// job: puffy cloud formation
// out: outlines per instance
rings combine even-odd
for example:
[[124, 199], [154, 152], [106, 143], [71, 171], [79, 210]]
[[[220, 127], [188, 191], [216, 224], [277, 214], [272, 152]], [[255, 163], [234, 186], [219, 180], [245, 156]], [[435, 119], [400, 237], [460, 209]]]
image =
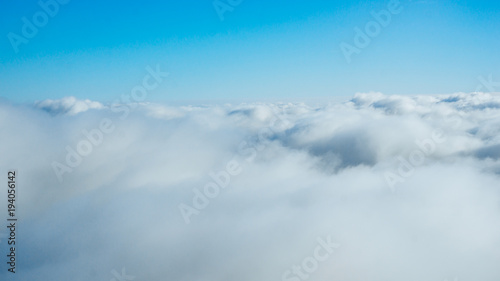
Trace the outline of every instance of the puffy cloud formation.
[[101, 109], [105, 107], [99, 102], [88, 100], [89, 99], [83, 100], [79, 100], [72, 96], [70, 97], [66, 97], [59, 100], [52, 100], [50, 99], [38, 102], [36, 102], [36, 106], [43, 110], [55, 115], [61, 114], [74, 115], [79, 113], [84, 112], [90, 109]]
[[[103, 106], [98, 103], [69, 99], [41, 102], [33, 108], [0, 102], [0, 125], [2, 129], [1, 170], [18, 169], [18, 280], [290, 280], [386, 281], [391, 280], [500, 280], [500, 117], [500, 96], [483, 93], [436, 96], [389, 96], [378, 93], [358, 94], [346, 102], [315, 105], [300, 103], [251, 103], [235, 105], [173, 106], [146, 103]], [[6, 263], [2, 262], [1, 280], [7, 279]], [[6, 242], [0, 242], [0, 252], [5, 260]], [[6, 196], [0, 208], [6, 210]]]

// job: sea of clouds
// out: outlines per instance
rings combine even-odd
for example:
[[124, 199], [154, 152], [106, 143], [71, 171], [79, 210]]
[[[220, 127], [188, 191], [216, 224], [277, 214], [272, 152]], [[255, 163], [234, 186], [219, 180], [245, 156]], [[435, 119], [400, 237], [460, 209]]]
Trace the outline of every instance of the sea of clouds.
[[[500, 95], [480, 93], [433, 96], [390, 96], [379, 93], [356, 94], [348, 101], [315, 104], [279, 102], [180, 106], [150, 103], [118, 104], [109, 105], [70, 97], [21, 105], [0, 100], [0, 171], [16, 169], [18, 173], [17, 280], [80, 280], [273, 281], [327, 280], [334, 281], [441, 281], [445, 280], [500, 281]], [[0, 228], [0, 280], [11, 278], [6, 266], [6, 227]], [[0, 196], [0, 218], [6, 223], [7, 196], [5, 191]], [[326, 240], [336, 247], [324, 247]]]

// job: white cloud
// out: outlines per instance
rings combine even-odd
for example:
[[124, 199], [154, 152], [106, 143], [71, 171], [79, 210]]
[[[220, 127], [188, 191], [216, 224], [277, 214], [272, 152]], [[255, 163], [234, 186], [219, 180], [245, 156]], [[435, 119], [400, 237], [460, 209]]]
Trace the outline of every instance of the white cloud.
[[52, 100], [50, 99], [42, 101], [36, 103], [36, 106], [50, 113], [55, 115], [64, 114], [71, 115], [75, 115], [79, 113], [84, 112], [90, 109], [101, 109], [105, 107], [101, 103], [87, 99], [83, 100], [78, 100], [77, 98], [70, 96], [72, 97], [65, 97], [61, 99], [57, 100]]
[[[71, 98], [37, 103], [33, 108], [0, 103], [0, 124], [2, 128], [1, 169], [17, 168], [19, 172], [19, 272], [15, 274], [22, 280], [109, 280], [123, 268], [138, 280], [281, 280], [283, 272], [302, 262], [317, 245], [317, 238], [329, 236], [341, 245], [307, 280], [443, 280], [453, 275], [463, 280], [499, 281], [500, 223], [500, 145], [499, 96], [483, 93], [436, 96], [389, 96], [378, 93], [357, 95], [345, 103], [326, 103], [323, 107], [298, 103], [267, 103], [178, 107], [146, 103], [140, 104], [124, 119], [103, 104]], [[96, 129], [105, 117], [116, 127], [77, 165], [59, 183], [51, 164], [55, 161], [65, 164], [66, 146], [74, 148], [85, 136], [82, 131]], [[237, 161], [242, 172], [230, 178], [230, 183], [186, 224], [178, 207], [181, 203], [192, 205], [194, 188], [201, 190], [214, 179], [209, 174], [224, 171], [231, 160]], [[435, 144], [434, 150], [392, 193], [383, 174], [398, 169], [399, 157], [407, 158], [420, 147], [414, 142], [431, 138], [437, 129], [443, 130], [444, 142]], [[6, 210], [5, 200], [0, 200], [0, 209]], [[2, 279], [7, 276], [4, 269], [0, 274]]]

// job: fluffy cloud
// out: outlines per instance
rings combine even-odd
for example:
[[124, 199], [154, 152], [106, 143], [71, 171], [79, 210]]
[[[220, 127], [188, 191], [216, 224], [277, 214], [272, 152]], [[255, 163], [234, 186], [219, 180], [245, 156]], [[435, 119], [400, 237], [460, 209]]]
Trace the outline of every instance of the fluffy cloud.
[[[33, 108], [0, 103], [0, 124], [2, 128], [1, 169], [18, 169], [18, 190], [18, 280], [111, 280], [125, 268], [126, 274], [140, 280], [403, 280], [499, 280], [500, 221], [500, 96], [483, 93], [436, 96], [389, 96], [378, 93], [356, 94], [350, 101], [313, 106], [303, 103], [258, 103], [199, 106], [171, 106], [149, 103], [125, 105], [131, 113], [118, 115], [115, 107], [72, 98], [37, 103]], [[341, 245], [313, 270], [305, 263], [319, 245], [318, 239], [327, 238]], [[5, 257], [6, 243], [1, 241], [0, 253]], [[2, 280], [8, 276], [4, 267], [0, 273]], [[1, 200], [0, 209], [6, 210], [6, 200]]]
[[66, 97], [59, 100], [52, 100], [50, 99], [38, 102], [36, 102], [36, 106], [43, 110], [55, 115], [64, 114], [70, 115], [74, 115], [79, 113], [84, 112], [90, 109], [101, 109], [105, 107], [99, 102], [88, 100], [89, 99], [83, 100], [79, 100], [74, 97]]

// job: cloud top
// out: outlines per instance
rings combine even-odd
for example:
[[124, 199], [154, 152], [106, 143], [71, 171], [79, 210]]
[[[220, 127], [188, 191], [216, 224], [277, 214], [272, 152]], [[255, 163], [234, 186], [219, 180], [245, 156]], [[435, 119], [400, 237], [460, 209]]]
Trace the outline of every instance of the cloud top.
[[[0, 125], [4, 132], [0, 163], [2, 170], [17, 168], [19, 172], [19, 215], [22, 225], [19, 235], [19, 277], [24, 280], [110, 280], [124, 268], [127, 274], [141, 280], [402, 280], [499, 280], [500, 244], [500, 121], [499, 95], [483, 93], [430, 96], [390, 96], [379, 93], [364, 93], [343, 102], [328, 102], [318, 105], [303, 103], [254, 103], [182, 106], [148, 103], [118, 105], [129, 110], [127, 114], [111, 105], [69, 98], [39, 102], [30, 108], [0, 103]], [[341, 244], [311, 271], [315, 248], [326, 238]], [[56, 162], [67, 167], [60, 183], [53, 168]], [[76, 166], [67, 162], [70, 153], [77, 153], [82, 160]], [[0, 208], [7, 208], [3, 199]]]

